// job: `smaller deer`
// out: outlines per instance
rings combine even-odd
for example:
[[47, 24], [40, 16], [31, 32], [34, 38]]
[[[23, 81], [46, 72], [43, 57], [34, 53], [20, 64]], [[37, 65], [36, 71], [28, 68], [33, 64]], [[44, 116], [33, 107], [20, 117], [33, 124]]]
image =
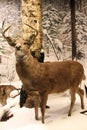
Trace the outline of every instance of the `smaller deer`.
[[0, 85], [0, 102], [2, 105], [6, 105], [6, 101], [8, 97], [10, 97], [11, 92], [14, 90], [18, 90], [19, 89], [15, 89], [17, 88], [12, 85]]

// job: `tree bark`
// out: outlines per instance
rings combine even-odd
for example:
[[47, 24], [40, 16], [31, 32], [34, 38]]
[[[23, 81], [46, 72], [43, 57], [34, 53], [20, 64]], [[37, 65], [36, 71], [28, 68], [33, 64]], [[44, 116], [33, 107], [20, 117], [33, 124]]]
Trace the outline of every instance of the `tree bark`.
[[71, 10], [71, 28], [72, 42], [72, 61], [76, 56], [76, 35], [75, 22], [76, 22], [75, 15], [75, 0], [71, 0], [70, 2]]
[[29, 25], [35, 29], [38, 30], [38, 34], [34, 42], [34, 43], [31, 48], [31, 51], [35, 51], [35, 56], [38, 57], [39, 55], [40, 49], [41, 51], [42, 43], [42, 17], [41, 4], [41, 0], [22, 0], [22, 35], [24, 39], [30, 38], [29, 37], [33, 34], [35, 34], [35, 30], [34, 30], [31, 28], [25, 25], [25, 23]]

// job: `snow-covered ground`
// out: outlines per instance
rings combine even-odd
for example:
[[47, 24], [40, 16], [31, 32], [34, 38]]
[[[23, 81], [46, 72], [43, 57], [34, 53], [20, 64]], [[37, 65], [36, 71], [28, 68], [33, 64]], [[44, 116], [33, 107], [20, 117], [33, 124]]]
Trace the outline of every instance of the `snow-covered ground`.
[[[45, 118], [45, 124], [42, 124], [41, 120], [41, 116], [40, 107], [39, 110], [39, 119], [38, 121], [34, 119], [35, 114], [34, 112], [34, 108], [30, 109], [31, 108], [24, 108], [26, 107], [19, 108], [18, 102], [19, 98], [20, 97], [16, 97], [15, 102], [15, 103], [12, 101], [13, 104], [16, 104], [16, 106], [11, 109], [12, 114], [13, 112], [13, 117], [6, 121], [0, 122], [0, 130], [30, 130], [28, 129], [37, 130], [56, 130], [83, 130], [81, 129], [87, 130], [87, 113], [84, 114], [84, 115], [79, 112], [83, 111], [80, 104], [80, 99], [78, 95], [76, 95], [76, 100], [72, 113], [71, 117], [68, 117], [68, 112], [70, 105], [70, 96], [68, 92], [65, 92], [61, 94], [50, 94], [48, 99], [48, 103], [47, 103], [50, 107], [50, 109], [46, 109]], [[78, 61], [82, 63], [85, 69], [85, 74], [87, 78], [87, 68], [86, 59], [84, 60], [86, 61]], [[21, 82], [20, 81], [11, 83], [13, 85], [19, 88], [21, 87]], [[85, 108], [86, 111], [87, 109], [87, 102], [86, 93], [84, 96]], [[86, 84], [87, 86], [87, 79], [86, 80], [82, 82], [81, 87], [82, 88], [84, 89], [84, 84]], [[48, 61], [49, 59], [50, 58], [46, 58], [45, 61]], [[53, 59], [50, 60], [53, 61]]]
[[[41, 116], [40, 109], [39, 110], [39, 118], [40, 118], [37, 122], [34, 117], [34, 108], [30, 109], [31, 108], [24, 108], [26, 107], [19, 108], [18, 104], [17, 106], [11, 109], [11, 110], [13, 114], [13, 117], [6, 121], [2, 122], [0, 122], [0, 130], [30, 130], [28, 129], [37, 130], [56, 130], [83, 130], [81, 129], [87, 130], [87, 115], [80, 114], [81, 110], [82, 112], [80, 105], [80, 100], [78, 95], [76, 95], [76, 101], [75, 105], [73, 109], [72, 116], [70, 117], [68, 117], [68, 113], [70, 102], [70, 97], [68, 92], [61, 94], [53, 94], [49, 95], [48, 102], [47, 104], [50, 106], [50, 109], [46, 109], [45, 118], [45, 124], [42, 124], [41, 120]], [[86, 95], [84, 95], [85, 105], [85, 111], [87, 108], [87, 102]], [[20, 82], [15, 83], [12, 83], [16, 85], [17, 84], [20, 86], [21, 85]], [[82, 83], [82, 88], [84, 88], [84, 83]], [[18, 102], [18, 98], [17, 98], [14, 100]]]

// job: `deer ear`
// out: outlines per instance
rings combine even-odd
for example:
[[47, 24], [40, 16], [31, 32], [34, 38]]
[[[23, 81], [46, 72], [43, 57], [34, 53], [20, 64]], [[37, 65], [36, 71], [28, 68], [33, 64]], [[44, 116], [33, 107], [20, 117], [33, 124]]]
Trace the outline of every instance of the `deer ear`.
[[28, 41], [28, 45], [31, 46], [33, 43], [34, 45], [34, 43], [36, 36], [37, 35], [33, 34], [29, 37]]
[[9, 45], [13, 47], [15, 47], [16, 43], [14, 42], [17, 40], [13, 40], [9, 37], [6, 38], [6, 39]]

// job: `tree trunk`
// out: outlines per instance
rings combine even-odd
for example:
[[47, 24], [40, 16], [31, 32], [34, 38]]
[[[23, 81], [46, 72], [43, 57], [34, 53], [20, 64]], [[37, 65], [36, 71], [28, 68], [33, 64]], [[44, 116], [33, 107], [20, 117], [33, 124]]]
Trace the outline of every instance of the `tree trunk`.
[[[24, 39], [28, 38], [29, 37], [33, 34], [35, 34], [35, 30], [33, 29], [39, 30], [38, 31], [38, 34], [34, 42], [34, 43], [31, 48], [31, 51], [35, 51], [35, 56], [38, 57], [39, 55], [40, 49], [41, 51], [42, 43], [42, 26], [41, 28], [42, 24], [42, 20], [41, 22], [42, 19], [41, 14], [42, 16], [41, 7], [41, 0], [22, 0], [22, 33], [23, 33], [22, 35]], [[28, 24], [29, 25], [34, 28], [34, 29], [31, 28], [25, 25], [24, 23]]]
[[70, 2], [71, 8], [71, 28], [72, 42], [72, 61], [76, 56], [76, 35], [75, 22], [76, 22], [75, 15], [75, 0], [71, 0]]

